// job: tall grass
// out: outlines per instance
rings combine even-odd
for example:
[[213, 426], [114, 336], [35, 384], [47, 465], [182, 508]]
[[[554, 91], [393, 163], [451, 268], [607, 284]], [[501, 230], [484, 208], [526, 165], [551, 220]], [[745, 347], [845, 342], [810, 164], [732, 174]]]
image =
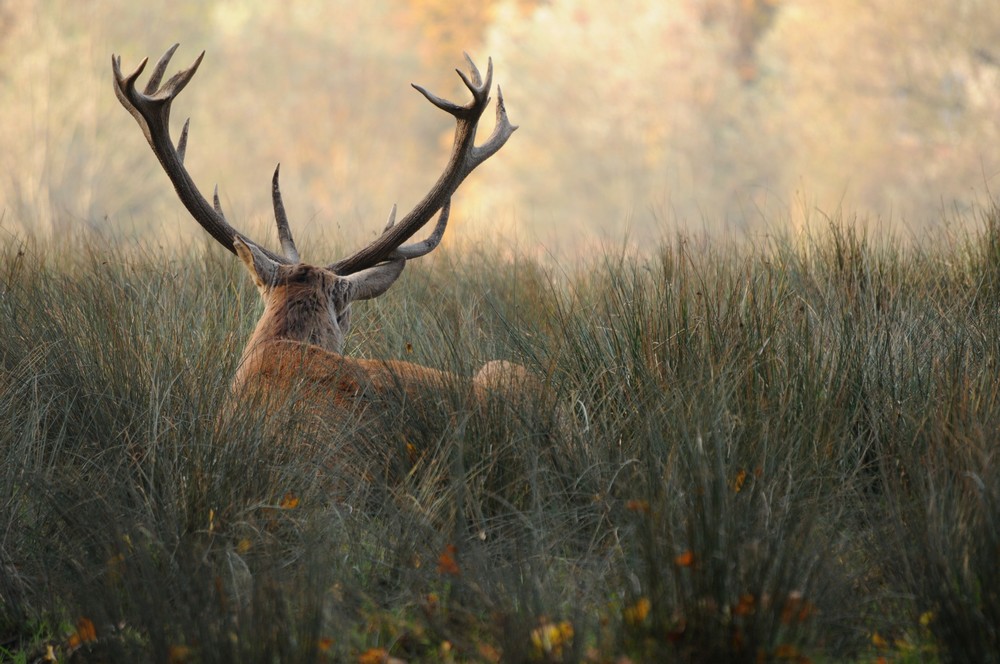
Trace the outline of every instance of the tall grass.
[[[527, 259], [497, 260], [486, 249], [414, 263], [391, 293], [358, 311], [349, 350], [356, 355], [401, 358], [451, 371], [460, 377], [442, 403], [403, 421], [392, 407], [331, 433], [300, 422], [279, 433], [257, 409], [221, 420], [219, 410], [259, 305], [256, 294], [231, 257], [206, 249], [180, 257], [75, 238], [51, 245], [8, 241], [0, 268], [0, 656], [30, 660], [47, 652], [116, 661], [376, 661], [389, 655], [411, 661], [735, 661], [875, 660], [997, 661], [1000, 614], [996, 557], [1000, 543], [1000, 482], [994, 452], [1000, 417], [997, 385], [1000, 215], [993, 211], [975, 234], [903, 248], [838, 224], [805, 241], [773, 237], [760, 246], [699, 243], [679, 236], [646, 258], [612, 251], [567, 275]], [[541, 378], [546, 394], [526, 402], [497, 398], [484, 412], [469, 408], [463, 384], [482, 362], [496, 358], [520, 361]], [[342, 449], [360, 444], [392, 460], [392, 470], [343, 462]]]

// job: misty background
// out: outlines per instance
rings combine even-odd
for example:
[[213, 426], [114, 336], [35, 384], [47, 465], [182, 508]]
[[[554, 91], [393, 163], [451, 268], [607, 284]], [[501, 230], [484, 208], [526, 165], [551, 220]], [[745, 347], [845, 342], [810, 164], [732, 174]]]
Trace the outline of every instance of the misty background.
[[[838, 217], [881, 225], [912, 237], [943, 223], [975, 223], [975, 208], [989, 202], [1000, 169], [1000, 13], [994, 0], [505, 0], [456, 3], [445, 0], [249, 0], [129, 2], [118, 0], [0, 0], [0, 228], [48, 236], [84, 227], [105, 233], [170, 241], [199, 235], [133, 121], [112, 94], [110, 53], [120, 53], [125, 71], [181, 42], [169, 74], [208, 51], [199, 72], [173, 105], [174, 138], [186, 117], [192, 118], [186, 164], [206, 197], [218, 182], [224, 209], [233, 223], [274, 245], [269, 177], [280, 161], [285, 202], [297, 236], [350, 242], [375, 236], [394, 201], [403, 213], [431, 187], [447, 160], [454, 122], [410, 88], [411, 81], [464, 104], [469, 95], [454, 72], [466, 50], [484, 70], [491, 55], [512, 122], [521, 126], [505, 147], [467, 180], [457, 195], [446, 243], [492, 236], [516, 242], [521, 251], [576, 252], [606, 241], [642, 243], [679, 230], [741, 236]], [[493, 113], [488, 109], [479, 136], [492, 130]]]

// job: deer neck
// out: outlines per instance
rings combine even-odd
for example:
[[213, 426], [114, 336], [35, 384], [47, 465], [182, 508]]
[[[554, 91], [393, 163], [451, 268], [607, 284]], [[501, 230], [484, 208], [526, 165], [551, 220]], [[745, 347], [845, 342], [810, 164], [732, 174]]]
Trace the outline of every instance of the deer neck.
[[239, 371], [234, 384], [240, 384], [247, 375], [254, 372], [262, 361], [266, 361], [266, 355], [273, 352], [276, 345], [285, 346], [289, 342], [317, 347], [337, 357], [342, 357], [343, 335], [329, 311], [325, 300], [316, 293], [296, 293], [274, 292], [266, 299], [265, 309], [244, 349]]
[[293, 341], [317, 346], [330, 352], [340, 354], [343, 348], [344, 338], [343, 332], [339, 328], [326, 297], [319, 289], [309, 288], [298, 289], [290, 287], [278, 287], [267, 299], [264, 312], [255, 329], [248, 346], [275, 341]]

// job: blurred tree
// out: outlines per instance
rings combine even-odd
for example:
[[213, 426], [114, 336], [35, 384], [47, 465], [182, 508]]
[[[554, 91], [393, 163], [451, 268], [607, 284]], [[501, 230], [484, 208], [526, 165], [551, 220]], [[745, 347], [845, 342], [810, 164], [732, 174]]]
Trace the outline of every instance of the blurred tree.
[[737, 49], [735, 61], [741, 79], [746, 83], [755, 80], [758, 75], [757, 50], [758, 44], [772, 26], [777, 14], [780, 0], [737, 0], [735, 33], [737, 40]]
[[732, 224], [754, 226], [758, 219], [782, 218], [803, 198], [831, 215], [840, 206], [863, 215], [881, 215], [919, 226], [939, 216], [942, 206], [963, 205], [971, 196], [971, 188], [998, 171], [998, 159], [981, 147], [997, 142], [999, 13], [985, 0], [928, 0], [918, 12], [905, 0], [830, 3], [825, 0], [697, 0], [656, 3], [624, 0], [611, 4], [587, 0], [562, 0], [537, 8], [528, 21], [499, 5], [487, 48], [505, 62], [505, 79], [512, 79], [514, 119], [524, 127], [510, 153], [495, 164], [505, 181], [495, 191], [509, 194], [491, 202], [500, 210], [512, 200], [521, 206], [517, 212], [555, 231], [571, 219], [574, 228], [588, 225], [616, 235], [624, 225], [648, 229], [656, 218], [670, 217], [710, 228]]
[[5, 2], [0, 4], [0, 43], [4, 43], [13, 26], [14, 21], [16, 16], [11, 3]]
[[423, 37], [420, 44], [420, 53], [425, 62], [435, 64], [442, 61], [454, 60], [455, 54], [473, 49], [482, 43], [484, 31], [491, 22], [494, 2], [489, 0], [469, 3], [456, 3], [449, 0], [399, 0], [401, 19], [404, 23], [421, 30]]
[[[468, 3], [456, 3], [452, 0], [396, 0], [399, 22], [411, 28], [415, 28], [422, 34], [420, 53], [425, 63], [433, 65], [452, 62], [458, 53], [475, 51], [482, 44], [485, 34], [492, 23], [499, 0], [484, 0]], [[515, 0], [514, 7], [520, 15], [526, 16], [545, 0]]]
[[[502, 208], [512, 198], [547, 237], [563, 234], [569, 222], [579, 238], [599, 233], [618, 235], [628, 226], [639, 241], [657, 233], [656, 218], [672, 217], [701, 224], [703, 219], [718, 219], [739, 212], [735, 192], [767, 179], [779, 163], [780, 139], [754, 129], [767, 110], [767, 100], [744, 87], [733, 59], [738, 49], [737, 4], [718, 2], [709, 8], [699, 0], [669, 2], [579, 0], [553, 3], [538, 9], [528, 22], [514, 12], [499, 12], [487, 46], [504, 65], [504, 80], [510, 80], [512, 119], [523, 126], [516, 145], [494, 167], [504, 179], [499, 187], [494, 181], [492, 204]], [[756, 149], [747, 149], [747, 135], [754, 135]]]
[[942, 207], [966, 207], [973, 189], [1000, 169], [1000, 158], [982, 146], [996, 144], [1000, 136], [1000, 52], [996, 46], [1000, 30], [1000, 17], [993, 3], [973, 0], [958, 2], [935, 0], [923, 3], [919, 12], [903, 0], [876, 0], [833, 4], [820, 0], [790, 0], [786, 11], [782, 11], [761, 50], [771, 95], [784, 101], [773, 109], [775, 126], [788, 137], [787, 163], [777, 189], [788, 192], [803, 184], [820, 208], [830, 211], [842, 203], [847, 208], [903, 217], [914, 224], [926, 223], [940, 214]]

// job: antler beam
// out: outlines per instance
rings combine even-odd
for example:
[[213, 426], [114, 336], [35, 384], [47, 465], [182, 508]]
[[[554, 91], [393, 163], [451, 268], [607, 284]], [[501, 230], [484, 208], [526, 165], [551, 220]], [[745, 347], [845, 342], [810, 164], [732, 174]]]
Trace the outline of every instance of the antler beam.
[[[375, 241], [354, 254], [329, 265], [328, 269], [344, 277], [386, 261], [417, 258], [431, 252], [440, 242], [448, 221], [451, 196], [469, 174], [504, 145], [516, 128], [508, 121], [501, 91], [497, 87], [496, 126], [491, 136], [480, 147], [474, 144], [479, 120], [490, 100], [489, 93], [492, 83], [492, 60], [488, 64], [485, 82], [472, 59], [465, 55], [472, 75], [456, 70], [474, 98], [464, 106], [440, 98], [418, 85], [413, 86], [434, 105], [455, 117], [456, 127], [452, 154], [440, 177], [428, 193], [399, 223], [395, 224], [395, 206], [383, 232]], [[136, 83], [149, 61], [145, 58], [131, 74], [122, 74], [120, 56], [112, 55], [115, 93], [121, 103], [136, 120], [183, 204], [198, 223], [227, 250], [236, 253], [234, 241], [238, 240], [259, 250], [259, 257], [275, 265], [299, 263], [300, 257], [293, 239], [279, 188], [279, 166], [272, 177], [272, 200], [283, 256], [268, 250], [229, 224], [222, 210], [216, 187], [212, 204], [202, 195], [184, 165], [190, 121], [185, 122], [176, 148], [171, 138], [169, 127], [171, 104], [196, 73], [204, 57], [203, 51], [191, 66], [177, 73], [161, 85], [167, 67], [179, 45], [175, 44], [159, 59], [142, 93], [136, 89]], [[423, 241], [404, 245], [438, 210], [440, 214], [432, 234]]]

